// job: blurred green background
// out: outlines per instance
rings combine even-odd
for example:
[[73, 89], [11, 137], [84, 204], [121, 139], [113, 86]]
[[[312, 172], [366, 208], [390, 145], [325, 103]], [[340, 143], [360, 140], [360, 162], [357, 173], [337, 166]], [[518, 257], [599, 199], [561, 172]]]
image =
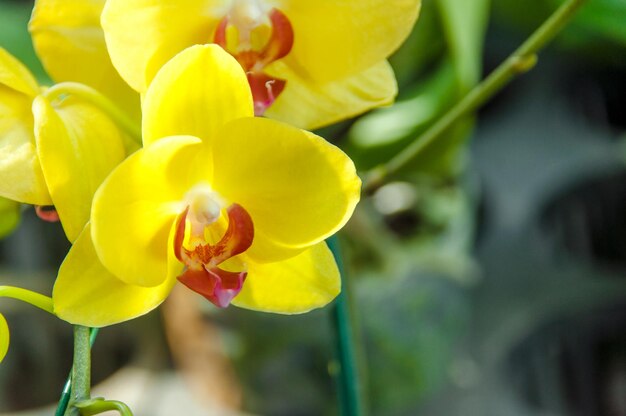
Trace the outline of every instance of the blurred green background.
[[[626, 416], [626, 182], [624, 134], [626, 130], [626, 0], [590, 0], [569, 28], [540, 57], [538, 67], [509, 86], [476, 115], [464, 119], [388, 184], [363, 201], [341, 237], [348, 265], [354, 311], [357, 320], [367, 407], [373, 415], [515, 416], [520, 415]], [[104, 330], [94, 349], [94, 378], [109, 390], [130, 394], [137, 415], [186, 414], [336, 415], [339, 411], [332, 376], [335, 370], [331, 318], [328, 309], [296, 317], [266, 315], [234, 309], [219, 312], [207, 306], [200, 316], [193, 315], [191, 335], [177, 331], [176, 322], [189, 322], [182, 301], [141, 319]], [[362, 172], [383, 163], [429, 127], [524, 40], [560, 4], [560, 0], [423, 0], [422, 16], [407, 43], [391, 58], [401, 87], [397, 104], [322, 130], [320, 134], [346, 150]], [[0, 367], [0, 414], [50, 414], [49, 409], [35, 410], [56, 400], [71, 362], [71, 327], [4, 299], [0, 308], [9, 321], [13, 337], [11, 351]], [[0, 201], [0, 234], [10, 233], [0, 244], [0, 278], [3, 284], [13, 284], [50, 293], [55, 271], [69, 246], [58, 225], [39, 222], [31, 210]], [[27, 64], [43, 83], [50, 82], [34, 55], [26, 28], [32, 2], [0, 0], [0, 44]], [[195, 404], [186, 411], [172, 405], [186, 400]]]

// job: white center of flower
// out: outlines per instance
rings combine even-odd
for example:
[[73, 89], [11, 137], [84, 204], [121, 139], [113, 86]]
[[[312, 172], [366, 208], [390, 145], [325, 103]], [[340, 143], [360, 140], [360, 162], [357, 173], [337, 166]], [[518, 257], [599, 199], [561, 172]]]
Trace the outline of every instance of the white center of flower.
[[217, 221], [220, 217], [222, 209], [226, 206], [222, 198], [207, 184], [196, 184], [185, 196], [185, 202], [189, 207], [188, 218], [192, 225], [192, 234], [202, 236], [205, 227]]
[[232, 6], [228, 14], [232, 24], [239, 30], [239, 42], [240, 46], [250, 47], [250, 35], [255, 28], [264, 24], [268, 25], [269, 21], [267, 15], [270, 8], [264, 4], [262, 0], [233, 0]]

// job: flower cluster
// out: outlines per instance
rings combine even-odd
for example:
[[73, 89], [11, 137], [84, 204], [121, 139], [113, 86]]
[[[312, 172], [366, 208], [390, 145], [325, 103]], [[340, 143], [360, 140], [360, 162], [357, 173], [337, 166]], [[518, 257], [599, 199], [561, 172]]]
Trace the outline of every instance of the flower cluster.
[[[51, 77], [60, 84], [41, 88], [26, 68], [0, 48], [0, 197], [37, 206], [41, 217], [60, 220], [72, 247], [61, 267], [53, 291], [54, 314], [69, 322], [98, 328], [141, 316], [161, 304], [178, 281], [219, 307], [234, 306], [277, 313], [302, 313], [328, 304], [340, 291], [340, 277], [335, 261], [324, 240], [345, 226], [359, 200], [361, 182], [349, 157], [324, 139], [305, 130], [326, 125], [392, 102], [397, 90], [394, 75], [386, 59], [410, 32], [419, 10], [419, 0], [319, 0], [312, 2], [296, 0], [119, 0], [76, 2], [61, 0], [37, 0], [30, 25], [35, 48]], [[42, 206], [54, 206], [54, 211], [43, 211]]]

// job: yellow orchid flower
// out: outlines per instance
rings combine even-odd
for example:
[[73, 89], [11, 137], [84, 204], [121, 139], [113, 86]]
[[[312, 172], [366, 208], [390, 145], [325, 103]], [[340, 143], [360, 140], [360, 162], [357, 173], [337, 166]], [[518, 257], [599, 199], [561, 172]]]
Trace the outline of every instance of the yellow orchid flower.
[[[16, 59], [0, 47], [0, 197], [37, 206], [54, 205], [69, 240], [75, 240], [88, 221], [93, 194], [106, 175], [126, 156], [121, 134], [115, 124], [94, 105], [72, 96], [58, 98], [50, 97], [45, 88], [39, 87], [32, 74]], [[56, 214], [38, 210], [43, 218], [54, 219]]]
[[141, 116], [139, 95], [125, 83], [114, 68], [107, 52], [103, 31], [100, 25], [100, 17], [106, 0], [36, 0], [29, 25], [29, 29], [35, 50], [50, 77], [56, 82], [72, 81], [87, 85], [99, 91], [121, 107], [130, 118], [139, 122]]
[[61, 268], [53, 293], [56, 314], [69, 322], [92, 326], [109, 325], [145, 314], [163, 301], [178, 280], [221, 308], [231, 303], [244, 308], [279, 313], [302, 313], [329, 303], [340, 291], [339, 274], [332, 255], [324, 241], [346, 223], [358, 202], [361, 184], [351, 160], [340, 150], [314, 134], [268, 119], [254, 117], [253, 102], [245, 73], [234, 58], [215, 45], [196, 45], [181, 52], [159, 71], [144, 97], [143, 147], [118, 166], [104, 182], [94, 197], [90, 224], [78, 238]]
[[391, 104], [397, 92], [395, 77], [386, 59], [403, 41], [411, 31], [420, 9], [420, 0], [108, 0], [103, 12], [102, 21], [107, 44], [113, 63], [123, 78], [137, 91], [144, 93], [160, 67], [181, 50], [195, 44], [217, 43], [234, 56], [246, 71], [253, 92], [256, 112], [307, 129], [317, 128], [361, 113], [374, 107]]

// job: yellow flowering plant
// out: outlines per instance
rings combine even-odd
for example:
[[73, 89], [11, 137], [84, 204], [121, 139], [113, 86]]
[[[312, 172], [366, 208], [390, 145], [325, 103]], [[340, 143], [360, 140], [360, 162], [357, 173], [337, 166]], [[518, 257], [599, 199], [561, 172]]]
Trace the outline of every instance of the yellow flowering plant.
[[[387, 59], [409, 34], [420, 12], [421, 0], [36, 0], [29, 27], [37, 53], [56, 85], [42, 87], [26, 67], [0, 47], [0, 201], [11, 210], [18, 203], [35, 205], [42, 219], [59, 220], [72, 246], [58, 272], [51, 297], [12, 287], [0, 286], [0, 296], [21, 299], [75, 326], [74, 367], [55, 415], [93, 415], [114, 409], [123, 415], [133, 414], [123, 403], [89, 398], [89, 345], [99, 328], [127, 321], [148, 313], [164, 301], [178, 281], [221, 309], [230, 305], [263, 312], [298, 314], [326, 306], [339, 295], [334, 311], [341, 354], [341, 388], [346, 399], [345, 414], [360, 414], [347, 301], [341, 294], [340, 258], [331, 238], [350, 220], [363, 188], [349, 155], [308, 130], [355, 116], [375, 107], [391, 104], [397, 92], [396, 80]], [[365, 189], [371, 192], [390, 175], [400, 170], [462, 116], [474, 110], [517, 74], [531, 68], [536, 52], [564, 25], [585, 0], [570, 0], [504, 65], [401, 153], [366, 176]], [[0, 314], [0, 361], [8, 350], [9, 331], [5, 318]]]

